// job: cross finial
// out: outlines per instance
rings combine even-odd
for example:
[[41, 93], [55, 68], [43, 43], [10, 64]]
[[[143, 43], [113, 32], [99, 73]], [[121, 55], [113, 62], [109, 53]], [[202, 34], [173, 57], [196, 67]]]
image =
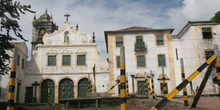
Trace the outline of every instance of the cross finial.
[[93, 32], [93, 34], [92, 39], [93, 37], [92, 43], [95, 43], [95, 32]]
[[64, 15], [66, 17], [66, 21], [68, 21], [68, 17], [69, 17], [71, 16], [67, 13], [68, 14]]

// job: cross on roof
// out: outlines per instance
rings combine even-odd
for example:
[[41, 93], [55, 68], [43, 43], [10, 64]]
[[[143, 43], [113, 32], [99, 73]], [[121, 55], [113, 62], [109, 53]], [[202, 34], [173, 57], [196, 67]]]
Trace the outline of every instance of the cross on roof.
[[66, 17], [66, 21], [68, 21], [68, 17], [69, 17], [71, 16], [67, 13], [68, 14], [64, 15]]

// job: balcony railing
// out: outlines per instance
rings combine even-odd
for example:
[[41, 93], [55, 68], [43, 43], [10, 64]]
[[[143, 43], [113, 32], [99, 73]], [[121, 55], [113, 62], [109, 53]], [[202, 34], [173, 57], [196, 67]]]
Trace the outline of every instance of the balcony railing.
[[146, 52], [147, 50], [146, 46], [145, 45], [144, 41], [138, 41], [140, 42], [136, 42], [135, 45], [134, 51], [137, 52]]

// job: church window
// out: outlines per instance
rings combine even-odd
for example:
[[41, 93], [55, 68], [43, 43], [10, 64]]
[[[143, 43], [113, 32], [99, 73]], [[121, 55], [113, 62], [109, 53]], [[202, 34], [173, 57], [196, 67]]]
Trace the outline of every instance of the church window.
[[164, 40], [163, 35], [156, 35], [156, 44], [159, 46], [164, 45]]
[[117, 68], [120, 68], [120, 56], [116, 56], [116, 57], [117, 66], [116, 64]]
[[85, 55], [77, 55], [77, 65], [81, 66], [84, 65], [85, 65]]
[[56, 66], [56, 55], [49, 55], [48, 58], [48, 66]]
[[158, 57], [158, 66], [166, 66], [165, 54], [159, 54]]
[[21, 56], [17, 55], [17, 66], [20, 66], [20, 57]]
[[137, 55], [137, 67], [146, 67], [145, 55]]
[[212, 34], [212, 30], [211, 27], [203, 27], [202, 29], [203, 39], [212, 39], [213, 38]]
[[116, 47], [124, 46], [123, 45], [123, 37], [121, 36], [117, 36], [116, 39]]
[[205, 53], [205, 57], [207, 61], [213, 54], [214, 56], [214, 51], [212, 50], [206, 50]]
[[22, 64], [21, 68], [24, 69], [24, 59], [22, 57]]
[[63, 67], [64, 66], [68, 66], [71, 65], [71, 56], [69, 55], [63, 55], [62, 62]]

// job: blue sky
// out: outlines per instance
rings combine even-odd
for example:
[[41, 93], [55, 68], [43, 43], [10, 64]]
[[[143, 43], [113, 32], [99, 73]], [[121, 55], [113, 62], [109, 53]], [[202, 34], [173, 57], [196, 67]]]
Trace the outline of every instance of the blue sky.
[[[79, 31], [83, 33], [89, 33], [91, 36], [93, 31], [96, 33], [97, 48], [101, 50], [100, 56], [103, 58], [107, 58], [108, 57], [105, 46], [104, 31], [113, 30], [117, 30], [127, 28], [127, 27], [138, 26], [146, 27], [158, 29], [165, 28], [175, 28], [173, 35], [177, 34], [183, 27], [188, 21], [205, 21], [210, 19], [216, 12], [220, 10], [219, 3], [220, 5], [220, 0], [20, 0], [21, 4], [29, 4], [32, 6], [32, 10], [36, 11], [36, 17], [38, 18], [45, 13], [45, 9], [47, 8], [48, 14], [53, 16], [53, 21], [58, 25], [60, 30], [62, 25], [65, 21], [64, 15], [67, 13], [71, 15], [69, 21], [73, 26], [75, 30], [75, 24], [79, 23]], [[30, 45], [32, 34], [32, 23], [34, 14], [30, 13], [25, 13], [27, 14], [21, 16], [21, 20], [19, 22], [21, 26], [23, 36], [30, 41], [27, 43], [30, 52]]]

